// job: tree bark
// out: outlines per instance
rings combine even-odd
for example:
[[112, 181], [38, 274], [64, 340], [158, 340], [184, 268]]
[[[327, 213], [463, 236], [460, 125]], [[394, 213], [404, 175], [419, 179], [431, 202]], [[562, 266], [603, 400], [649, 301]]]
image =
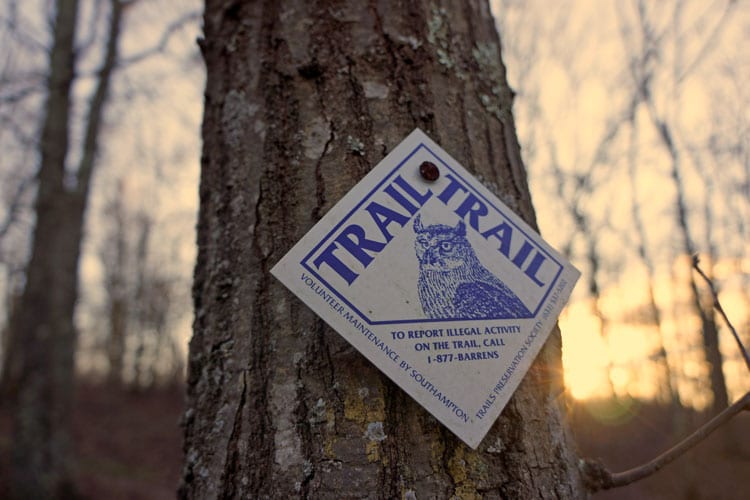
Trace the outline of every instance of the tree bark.
[[69, 238], [75, 238], [64, 214], [81, 209], [79, 199], [68, 201], [64, 189], [65, 161], [68, 149], [68, 127], [70, 116], [70, 91], [74, 77], [75, 57], [74, 45], [78, 0], [60, 0], [57, 5], [48, 81], [48, 93], [40, 145], [39, 184], [35, 208], [37, 219], [33, 237], [32, 251], [26, 274], [26, 284], [18, 305], [13, 311], [9, 321], [12, 357], [8, 359], [8, 374], [13, 397], [15, 445], [12, 450], [11, 493], [21, 498], [64, 497], [73, 493], [68, 456], [69, 445], [67, 432], [70, 400], [72, 396], [73, 341], [75, 334], [72, 318], [75, 296], [69, 293], [76, 288], [76, 263], [72, 259]]
[[40, 162], [35, 210], [36, 216], [30, 259], [26, 271], [26, 284], [17, 307], [13, 309], [9, 322], [11, 343], [7, 374], [13, 413], [14, 435], [10, 491], [16, 498], [69, 498], [75, 494], [71, 474], [71, 448], [68, 434], [72, 400], [76, 338], [74, 314], [78, 291], [78, 267], [87, 199], [98, 146], [98, 134], [111, 76], [115, 66], [123, 3], [113, 0], [107, 47], [88, 113], [81, 162], [72, 181], [66, 171], [66, 158], [69, 147], [70, 112], [70, 91], [75, 74], [75, 37], [78, 8], [78, 0], [57, 0], [45, 114], [40, 144]]
[[[416, 126], [421, 127], [532, 225], [536, 223], [511, 115], [512, 93], [506, 82], [495, 25], [485, 1], [431, 3], [389, 0], [362, 2], [255, 1], [237, 2], [207, 0], [202, 48], [207, 67], [197, 260], [193, 292], [195, 310], [194, 333], [190, 346], [187, 410], [184, 415], [185, 457], [180, 494], [181, 498], [450, 498], [578, 498], [586, 495], [556, 397], [562, 393], [559, 331], [555, 332], [510, 402], [476, 452], [464, 445], [270, 276], [269, 269], [338, 200]], [[373, 432], [373, 424], [382, 422], [382, 432]]]

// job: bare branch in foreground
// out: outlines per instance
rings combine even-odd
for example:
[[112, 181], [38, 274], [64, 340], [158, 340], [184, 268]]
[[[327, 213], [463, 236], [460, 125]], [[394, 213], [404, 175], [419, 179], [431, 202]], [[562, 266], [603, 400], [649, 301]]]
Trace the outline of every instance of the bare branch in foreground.
[[604, 464], [596, 460], [584, 459], [580, 460], [580, 468], [588, 489], [592, 492], [624, 486], [630, 484], [653, 474], [691, 449], [720, 427], [725, 424], [740, 412], [750, 409], [750, 391], [743, 396], [743, 397], [720, 413], [678, 444], [647, 463], [623, 472], [615, 473], [608, 470]]
[[720, 303], [716, 289], [713, 282], [702, 270], [699, 266], [699, 261], [698, 256], [693, 256], [693, 266], [694, 268], [706, 282], [712, 294], [714, 307], [720, 314], [730, 330], [736, 342], [748, 369], [750, 372], [750, 356], [747, 350], [743, 344], [734, 326], [733, 326]]
[[[747, 392], [744, 396], [721, 412], [690, 435], [668, 450], [647, 463], [623, 472], [615, 473], [609, 471], [603, 463], [597, 460], [585, 459], [580, 460], [580, 468], [588, 489], [592, 492], [628, 485], [653, 474], [688, 451], [730, 420], [739, 413], [745, 410], [750, 410], [750, 392]], [[748, 368], [750, 371], [750, 357], [737, 332], [725, 313], [720, 303], [714, 283], [700, 268], [698, 256], [693, 256], [693, 267], [703, 278], [707, 282], [712, 294], [714, 307], [721, 315], [734, 336]]]

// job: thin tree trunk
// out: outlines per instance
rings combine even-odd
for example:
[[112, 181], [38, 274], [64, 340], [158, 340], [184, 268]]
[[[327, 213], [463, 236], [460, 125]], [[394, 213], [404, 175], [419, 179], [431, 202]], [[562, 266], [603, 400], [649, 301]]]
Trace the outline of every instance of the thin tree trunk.
[[79, 208], [68, 197], [64, 187], [65, 161], [68, 149], [68, 128], [70, 116], [70, 91], [74, 77], [75, 57], [74, 45], [78, 0], [58, 0], [48, 78], [48, 93], [40, 145], [40, 164], [36, 205], [36, 225], [34, 231], [31, 256], [26, 273], [26, 284], [18, 306], [13, 310], [9, 322], [12, 342], [8, 373], [14, 412], [14, 443], [11, 476], [11, 493], [21, 498], [62, 497], [73, 493], [69, 457], [68, 421], [72, 389], [72, 346], [75, 336], [72, 313], [75, 297], [69, 293], [77, 286], [76, 269], [67, 240], [76, 236], [66, 232], [75, 229], [66, 224], [70, 214]]
[[[607, 360], [606, 366], [608, 387], [614, 400], [618, 400], [618, 394], [615, 387], [614, 378], [614, 363], [609, 338], [609, 321], [604, 312], [600, 307], [601, 295], [601, 290], [598, 277], [600, 266], [599, 256], [596, 246], [596, 237], [588, 223], [583, 222], [579, 228], [580, 235], [585, 239], [586, 251], [586, 260], [588, 264], [588, 275], [586, 281], [589, 294], [591, 310], [592, 314], [598, 319], [599, 327], [599, 334], [606, 348]], [[585, 221], [585, 218], [579, 213], [583, 218], [578, 220]]]
[[[688, 282], [690, 297], [694, 312], [699, 315], [705, 359], [708, 366], [712, 395], [713, 395], [712, 412], [717, 413], [727, 407], [729, 403], [726, 383], [723, 371], [723, 358], [719, 349], [718, 330], [712, 306], [705, 307], [701, 299], [701, 295], [698, 289], [694, 274], [690, 271]], [[649, 108], [653, 124], [656, 128], [664, 147], [670, 156], [671, 162], [671, 178], [676, 191], [675, 204], [677, 219], [677, 226], [681, 247], [686, 256], [692, 257], [696, 253], [688, 222], [688, 217], [683, 184], [680, 168], [680, 158], [669, 127], [667, 123], [658, 117], [652, 103]]]
[[107, 375], [107, 383], [113, 386], [119, 386], [123, 384], [125, 347], [128, 326], [128, 302], [126, 298], [122, 297], [111, 297], [109, 307], [109, 335], [107, 339], [106, 348], [107, 356], [109, 364], [109, 369]]
[[9, 373], [14, 417], [14, 436], [10, 492], [19, 498], [67, 498], [74, 494], [71, 474], [72, 464], [68, 432], [72, 400], [76, 339], [74, 312], [78, 289], [78, 264], [83, 233], [83, 223], [91, 177], [94, 169], [101, 118], [111, 75], [115, 65], [122, 6], [119, 1], [114, 1], [105, 57], [88, 113], [82, 158], [74, 187], [66, 177], [65, 160], [67, 155], [70, 117], [70, 91], [74, 76], [75, 62], [74, 43], [78, 10], [78, 0], [58, 0], [50, 62], [50, 71], [44, 121], [40, 145], [40, 164], [36, 205], [36, 221], [23, 294], [10, 319], [11, 338], [14, 342]]
[[125, 350], [128, 325], [129, 301], [126, 279], [128, 272], [127, 226], [124, 202], [124, 187], [121, 179], [117, 185], [114, 199], [108, 209], [108, 213], [112, 226], [112, 233], [105, 244], [109, 246], [104, 252], [104, 259], [109, 316], [109, 334], [106, 340], [106, 351], [109, 364], [108, 381], [111, 385], [119, 385], [123, 384]]
[[[582, 194], [592, 191], [590, 177], [576, 180], [577, 188], [571, 200], [566, 200], [566, 207], [575, 226], [575, 234], [585, 240], [585, 260], [588, 265], [588, 270], [585, 280], [590, 302], [590, 312], [597, 318], [599, 326], [598, 332], [607, 351], [606, 370], [606, 381], [609, 392], [616, 401], [618, 397], [613, 379], [614, 365], [610, 351], [608, 333], [609, 323], [600, 306], [600, 298], [599, 274], [600, 266], [599, 255], [597, 251], [597, 233], [585, 211], [581, 209], [580, 202]], [[553, 146], [551, 164], [552, 172], [557, 183], [557, 194], [561, 199], [565, 199], [566, 176], [563, 172], [557, 158], [556, 150]], [[574, 240], [573, 234], [568, 241], [566, 255], [572, 251]], [[615, 132], [610, 133], [599, 144], [604, 145], [610, 140], [606, 138], [615, 136]]]
[[647, 248], [647, 237], [640, 204], [638, 199], [637, 178], [637, 164], [638, 126], [637, 121], [634, 117], [630, 122], [631, 128], [631, 134], [629, 139], [628, 160], [628, 174], [632, 199], [631, 212], [636, 239], [637, 252], [639, 257], [646, 269], [648, 282], [647, 287], [648, 317], [657, 331], [658, 337], [657, 363], [661, 366], [663, 374], [663, 382], [660, 396], [670, 404], [671, 409], [675, 411], [680, 408], [681, 404], [677, 387], [672, 375], [667, 350], [665, 345], [661, 311], [656, 302], [654, 287], [656, 277], [654, 262]]
[[185, 415], [185, 459], [180, 494], [181, 498], [449, 498], [577, 498], [585, 495], [558, 403], [562, 388], [559, 332], [555, 332], [513, 398], [476, 452], [465, 446], [271, 277], [268, 270], [302, 235], [415, 126], [419, 126], [495, 190], [498, 195], [532, 225], [535, 221], [510, 109], [512, 100], [499, 52], [499, 39], [486, 1], [456, 2], [433, 8], [426, 2], [327, 2], [289, 1], [225, 2], [207, 0], [203, 51], [208, 70], [198, 233], [199, 251], [193, 288], [195, 311], [194, 335], [190, 345], [187, 409]]

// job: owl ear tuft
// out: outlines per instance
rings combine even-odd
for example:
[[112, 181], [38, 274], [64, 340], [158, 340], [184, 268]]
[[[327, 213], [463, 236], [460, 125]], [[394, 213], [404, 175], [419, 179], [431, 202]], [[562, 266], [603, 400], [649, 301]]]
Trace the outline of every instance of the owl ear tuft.
[[465, 236], [466, 234], [466, 228], [464, 223], [461, 219], [458, 224], [455, 229], [456, 229], [456, 233], [461, 236]]
[[421, 232], [425, 229], [424, 228], [421, 222], [421, 215], [417, 215], [415, 219], [414, 218], [413, 228], [415, 232]]

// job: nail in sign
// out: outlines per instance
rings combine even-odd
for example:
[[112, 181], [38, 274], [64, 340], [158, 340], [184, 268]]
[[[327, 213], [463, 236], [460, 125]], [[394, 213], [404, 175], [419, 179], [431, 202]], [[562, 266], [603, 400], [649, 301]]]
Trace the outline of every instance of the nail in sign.
[[417, 128], [327, 213], [274, 267], [271, 272], [323, 319], [420, 404], [472, 448], [477, 447], [514, 392], [548, 336], [580, 273], [483, 185]]

